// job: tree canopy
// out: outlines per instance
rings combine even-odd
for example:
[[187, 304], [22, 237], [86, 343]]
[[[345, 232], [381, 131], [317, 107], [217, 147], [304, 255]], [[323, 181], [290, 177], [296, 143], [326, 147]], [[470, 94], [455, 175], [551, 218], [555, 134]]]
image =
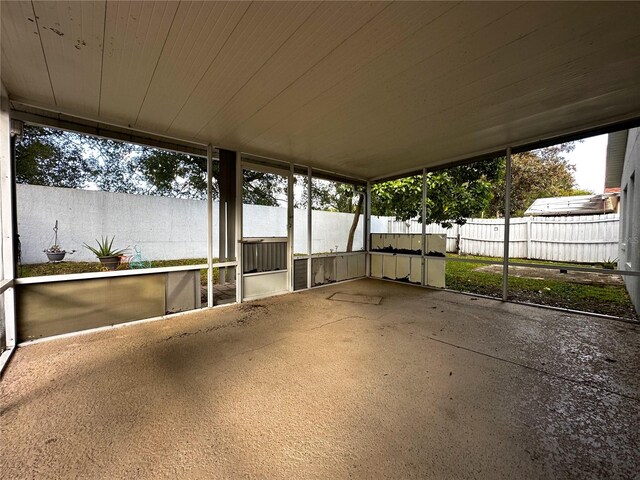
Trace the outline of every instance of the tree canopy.
[[[206, 160], [201, 157], [60, 130], [29, 125], [25, 126], [23, 138], [16, 144], [16, 180], [21, 183], [72, 188], [99, 189], [103, 191], [197, 199], [206, 199]], [[427, 176], [427, 192], [426, 211], [428, 223], [438, 223], [445, 227], [464, 223], [466, 218], [479, 216], [490, 217], [504, 216], [505, 158], [497, 158], [430, 172]], [[548, 148], [512, 155], [512, 182], [511, 215], [521, 215], [536, 198], [591, 193], [575, 189], [574, 168], [563, 155], [574, 149], [574, 143], [565, 143]], [[401, 220], [422, 217], [422, 177], [418, 175], [372, 185], [372, 213], [376, 215], [393, 216]], [[361, 212], [363, 207], [363, 189], [353, 185], [313, 178], [311, 202], [314, 209], [348, 213]], [[276, 206], [286, 201], [286, 177], [245, 169], [243, 187], [243, 203]], [[301, 192], [294, 206], [301, 208], [307, 205], [307, 176], [295, 177]], [[213, 199], [218, 199], [219, 164], [214, 161]]]
[[[177, 198], [206, 199], [206, 159], [196, 156], [49, 128], [26, 125], [22, 139], [16, 144], [16, 180], [20, 183], [58, 187], [96, 189], [111, 192], [164, 196]], [[245, 202], [264, 205], [277, 205], [286, 191], [280, 176], [261, 172], [245, 171], [245, 178], [243, 196]], [[219, 198], [218, 184], [219, 172], [218, 162], [213, 162], [213, 199]]]
[[[480, 215], [489, 205], [492, 193], [492, 186], [504, 173], [504, 162], [497, 160], [489, 160], [467, 165], [463, 165], [427, 174], [427, 186], [426, 217], [427, 223], [438, 223], [447, 228], [456, 223], [463, 224], [466, 218]], [[422, 206], [422, 176], [419, 175], [372, 185], [372, 211], [375, 215], [394, 216], [400, 220], [407, 220], [411, 218], [421, 218]]]
[[[504, 215], [505, 169], [506, 159], [502, 157], [478, 162], [427, 173], [426, 223], [437, 223], [449, 229], [454, 224], [464, 224], [469, 217], [500, 217]], [[574, 142], [512, 155], [511, 215], [522, 215], [536, 198], [588, 194], [592, 192], [576, 189], [574, 175], [575, 167], [565, 159], [564, 154], [574, 150]], [[399, 220], [421, 218], [422, 202], [422, 176], [414, 176], [372, 185], [372, 213], [376, 215], [394, 216]]]

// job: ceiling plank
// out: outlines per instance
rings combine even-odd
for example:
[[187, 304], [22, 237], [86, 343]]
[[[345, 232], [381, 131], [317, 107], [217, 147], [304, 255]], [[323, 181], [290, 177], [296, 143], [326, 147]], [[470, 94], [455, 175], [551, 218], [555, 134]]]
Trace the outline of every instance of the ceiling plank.
[[130, 127], [135, 121], [147, 91], [177, 9], [180, 2], [119, 2], [107, 2], [102, 75], [102, 84], [99, 115], [103, 118]]
[[39, 1], [33, 3], [35, 13], [39, 17], [38, 24], [43, 41], [43, 46], [56, 99], [57, 107], [74, 110], [81, 114], [94, 116], [98, 114], [101, 62], [102, 55], [105, 2], [51, 2]]
[[136, 121], [136, 126], [161, 131], [166, 131], [217, 56], [249, 6], [250, 2], [182, 2], [179, 7], [163, 53]]
[[319, 62], [342, 44], [351, 36], [361, 29], [390, 5], [380, 2], [373, 3], [355, 2], [333, 3], [329, 2], [321, 5], [285, 43], [273, 56], [268, 63], [264, 64], [220, 110], [212, 112], [211, 119], [197, 134], [198, 136], [215, 134], [224, 139], [224, 132], [232, 130], [282, 92]]
[[36, 102], [49, 105], [55, 105], [55, 100], [40, 39], [40, 33], [37, 27], [37, 22], [30, 2], [2, 2], [1, 9], [1, 42], [2, 54], [1, 58], [2, 66], [2, 81], [7, 89], [11, 94], [31, 98]]
[[284, 44], [321, 4], [310, 2], [259, 2], [251, 4], [224, 46], [174, 120], [169, 131], [175, 135], [193, 137], [206, 123], [212, 114], [224, 106], [233, 96], [278, 50]]

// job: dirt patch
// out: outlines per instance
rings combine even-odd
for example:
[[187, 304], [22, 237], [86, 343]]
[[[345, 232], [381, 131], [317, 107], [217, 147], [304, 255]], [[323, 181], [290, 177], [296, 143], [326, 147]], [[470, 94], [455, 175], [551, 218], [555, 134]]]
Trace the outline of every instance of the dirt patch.
[[[509, 276], [521, 278], [529, 278], [543, 280], [555, 280], [587, 285], [618, 285], [623, 286], [624, 282], [621, 276], [597, 272], [590, 272], [564, 271], [565, 273], [559, 268], [553, 269], [531, 267], [509, 266]], [[474, 269], [479, 272], [493, 273], [502, 274], [503, 268], [501, 265], [488, 265]]]

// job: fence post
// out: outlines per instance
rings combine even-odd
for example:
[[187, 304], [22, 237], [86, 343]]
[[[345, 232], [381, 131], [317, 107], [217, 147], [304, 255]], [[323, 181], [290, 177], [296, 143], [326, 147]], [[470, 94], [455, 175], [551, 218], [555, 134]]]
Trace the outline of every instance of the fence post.
[[534, 217], [528, 216], [526, 217], [527, 225], [526, 233], [527, 237], [527, 259], [531, 259], [531, 251], [532, 229], [532, 218]]

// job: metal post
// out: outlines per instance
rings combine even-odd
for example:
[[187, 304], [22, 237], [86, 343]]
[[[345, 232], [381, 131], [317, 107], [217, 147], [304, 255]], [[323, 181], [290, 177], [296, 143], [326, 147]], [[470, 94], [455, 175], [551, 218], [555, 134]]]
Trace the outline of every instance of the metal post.
[[212, 192], [212, 147], [209, 143], [207, 147], [207, 229], [207, 305], [209, 308], [214, 306], [213, 287], [213, 215]]
[[365, 273], [366, 277], [370, 277], [371, 265], [370, 267], [371, 257], [370, 253], [371, 245], [371, 184], [368, 180], [366, 185], [365, 222], [365, 257]]
[[427, 172], [425, 168], [423, 168], [422, 177], [422, 200], [421, 223], [421, 230], [422, 258], [422, 275], [421, 282], [424, 287], [427, 283], [427, 261], [426, 255], [427, 251], [426, 238], [426, 211], [427, 189]]
[[[16, 275], [16, 250], [15, 246], [16, 238], [14, 229], [15, 225], [15, 172], [13, 166], [13, 151], [14, 140], [11, 135], [8, 97], [3, 85], [0, 95], [0, 221], [2, 241], [1, 262], [2, 270], [0, 279], [12, 281]], [[15, 288], [8, 288], [3, 294], [5, 325], [5, 345], [8, 351], [12, 351], [16, 344], [17, 336], [15, 309]], [[3, 363], [9, 358], [5, 354]]]
[[503, 265], [503, 287], [502, 298], [505, 302], [508, 298], [508, 278], [509, 256], [510, 228], [510, 210], [511, 184], [512, 180], [511, 175], [511, 147], [508, 147], [506, 151], [505, 189], [505, 193], [504, 238]]
[[242, 237], [243, 207], [243, 170], [241, 156], [240, 152], [236, 152], [236, 167], [235, 171], [236, 191], [236, 196], [234, 204], [235, 216], [235, 239], [236, 243], [235, 247], [236, 265], [236, 301], [241, 304], [243, 296], [243, 277], [242, 254]]
[[312, 284], [312, 197], [312, 168], [309, 167], [307, 171], [307, 233], [307, 251], [308, 255], [307, 264], [307, 288], [311, 288]]
[[288, 176], [287, 199], [288, 200], [287, 207], [287, 235], [288, 239], [287, 244], [287, 283], [289, 292], [294, 290], [293, 281], [294, 277], [293, 273], [294, 265], [293, 257], [294, 251], [293, 245], [294, 239], [294, 165], [290, 163], [290, 171]]

